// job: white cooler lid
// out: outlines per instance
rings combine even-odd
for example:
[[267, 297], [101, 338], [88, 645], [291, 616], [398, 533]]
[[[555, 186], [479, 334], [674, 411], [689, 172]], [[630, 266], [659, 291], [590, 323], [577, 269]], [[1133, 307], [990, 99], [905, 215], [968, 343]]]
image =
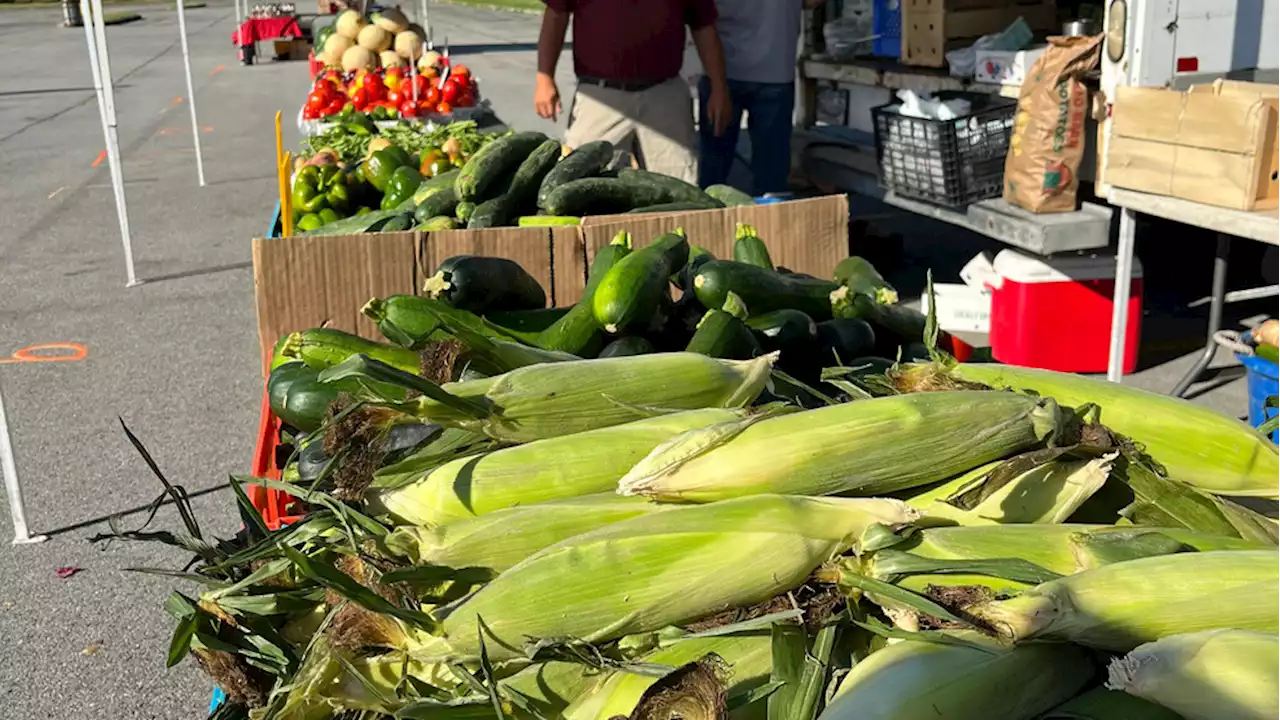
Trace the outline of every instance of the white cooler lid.
[[[1111, 254], [1097, 254], [1046, 258], [1028, 255], [1007, 248], [997, 254], [993, 263], [994, 273], [1005, 279], [1025, 284], [1110, 279], [1115, 277], [1115, 256]], [[1140, 261], [1135, 257], [1133, 261], [1132, 278], [1141, 278], [1143, 273]]]

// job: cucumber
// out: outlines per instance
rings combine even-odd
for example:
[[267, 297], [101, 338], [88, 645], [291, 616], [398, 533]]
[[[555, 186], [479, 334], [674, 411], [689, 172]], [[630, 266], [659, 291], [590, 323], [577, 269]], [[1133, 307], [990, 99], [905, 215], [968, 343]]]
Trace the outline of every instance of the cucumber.
[[413, 295], [394, 295], [384, 298], [372, 298], [360, 311], [375, 322], [382, 333], [388, 340], [402, 347], [417, 350], [430, 342], [453, 337], [439, 324], [440, 315], [446, 315], [454, 322], [477, 334], [496, 340], [519, 341], [530, 345], [535, 335], [505, 328], [473, 314], [457, 310], [440, 301]]
[[460, 169], [455, 168], [425, 180], [419, 185], [413, 196], [414, 205], [420, 205], [428, 199], [446, 189], [453, 190]]
[[453, 217], [443, 215], [439, 215], [427, 219], [419, 224], [415, 229], [423, 231], [437, 231], [458, 229], [458, 225], [456, 221]]
[[462, 201], [457, 204], [455, 208], [455, 217], [460, 223], [464, 223], [468, 222], [477, 205], [472, 202]]
[[675, 202], [669, 202], [637, 208], [627, 211], [630, 214], [663, 213], [669, 213], [715, 209], [720, 206], [701, 202], [677, 201]]
[[650, 206], [670, 201], [670, 196], [661, 188], [653, 184], [628, 182], [620, 178], [584, 178], [558, 185], [547, 197], [541, 207], [550, 214], [579, 216], [623, 213], [634, 208]]
[[536, 215], [520, 217], [517, 222], [518, 227], [545, 227], [576, 226], [581, 224], [581, 218], [570, 216]]
[[599, 353], [598, 357], [603, 358], [629, 356], [648, 354], [655, 352], [653, 345], [643, 337], [635, 336], [628, 336], [612, 341]]
[[727, 207], [753, 205], [754, 201], [752, 197], [746, 193], [727, 185], [719, 184], [715, 184], [706, 188], [704, 192], [708, 195], [720, 201]]
[[617, 234], [609, 244], [597, 252], [588, 273], [588, 281], [581, 299], [567, 314], [539, 335], [536, 344], [543, 349], [563, 351], [585, 356], [593, 355], [603, 344], [603, 330], [594, 317], [592, 300], [601, 282], [613, 266], [632, 252], [630, 234], [623, 231]]
[[464, 164], [456, 178], [455, 190], [461, 201], [482, 202], [495, 195], [494, 189], [507, 177], [516, 171], [527, 157], [548, 139], [542, 132], [520, 132], [503, 136], [490, 142], [479, 150]]
[[516, 262], [503, 258], [464, 255], [446, 259], [435, 274], [425, 282], [424, 291], [429, 298], [444, 300], [453, 307], [480, 315], [497, 310], [528, 310], [544, 308], [546, 304], [545, 292], [539, 283]]
[[478, 204], [467, 221], [467, 229], [473, 229], [508, 226], [516, 213], [519, 199], [510, 194], [504, 194], [490, 199]]
[[379, 228], [371, 228], [369, 232], [382, 232], [386, 233], [397, 232], [408, 230], [414, 225], [414, 212], [403, 212], [394, 216]]
[[752, 265], [769, 270], [774, 270], [774, 266], [765, 243], [758, 236], [754, 227], [743, 223], [738, 223], [735, 232], [735, 243], [733, 249], [733, 259], [738, 262]]
[[323, 424], [330, 404], [338, 399], [339, 389], [335, 385], [319, 382], [319, 371], [302, 362], [295, 361], [283, 364], [272, 370], [267, 381], [268, 402], [272, 413], [285, 423], [301, 431], [309, 433], [318, 430]]
[[748, 318], [747, 324], [755, 333], [763, 348], [770, 351], [781, 350], [796, 350], [807, 352], [812, 349], [818, 338], [818, 326], [808, 315], [800, 311], [791, 309], [782, 309]]
[[540, 309], [517, 311], [498, 311], [485, 315], [484, 319], [503, 328], [523, 333], [539, 333], [552, 325], [568, 313], [570, 308], [544, 308]]
[[452, 216], [458, 204], [456, 193], [451, 185], [442, 188], [418, 204], [414, 212], [415, 219], [418, 224], [422, 224], [438, 216]]
[[561, 146], [557, 140], [548, 139], [534, 149], [519, 166], [513, 178], [511, 186], [507, 194], [513, 196], [518, 203], [531, 205], [535, 203], [541, 184], [549, 172], [555, 167], [561, 156]]
[[554, 166], [542, 180], [537, 195], [537, 205], [545, 210], [547, 197], [560, 186], [572, 181], [597, 175], [607, 167], [613, 158], [614, 148], [610, 141], [600, 140], [586, 143], [571, 152]]
[[409, 372], [416, 371], [419, 363], [416, 354], [402, 347], [372, 341], [340, 330], [328, 328], [314, 328], [300, 332], [292, 333], [281, 347], [281, 356], [298, 359], [314, 369], [321, 370], [336, 365], [357, 354], [362, 354]]
[[827, 367], [839, 365], [847, 365], [850, 359], [865, 356], [872, 352], [876, 344], [876, 335], [871, 325], [862, 320], [854, 318], [838, 318], [818, 323], [817, 327], [819, 348], [818, 353], [822, 366]]
[[671, 202], [705, 203], [712, 207], [723, 207], [723, 203], [713, 198], [696, 186], [673, 177], [638, 169], [628, 168], [618, 170], [618, 179], [638, 185], [651, 185], [665, 191]]
[[722, 307], [729, 291], [735, 292], [752, 311], [760, 314], [787, 308], [801, 310], [816, 321], [829, 320], [832, 316], [830, 293], [839, 287], [831, 282], [783, 276], [773, 271], [734, 261], [714, 260], [703, 265], [695, 275], [693, 285], [699, 299], [705, 307]]
[[696, 331], [686, 348], [686, 352], [698, 353], [717, 358], [744, 360], [760, 354], [761, 348], [755, 336], [745, 322], [748, 314], [746, 307], [735, 293], [730, 292], [722, 309], [709, 310], [698, 324]]
[[648, 330], [661, 313], [663, 300], [670, 300], [669, 277], [688, 262], [689, 243], [682, 234], [670, 233], [657, 238], [652, 244], [625, 257], [612, 267], [595, 290], [592, 299], [592, 310], [597, 322], [610, 334], [618, 334], [628, 330]]
[[898, 302], [898, 294], [891, 284], [886, 281], [870, 262], [858, 256], [851, 256], [839, 262], [832, 273], [836, 282], [849, 288], [851, 291], [868, 295], [881, 304], [893, 304]]

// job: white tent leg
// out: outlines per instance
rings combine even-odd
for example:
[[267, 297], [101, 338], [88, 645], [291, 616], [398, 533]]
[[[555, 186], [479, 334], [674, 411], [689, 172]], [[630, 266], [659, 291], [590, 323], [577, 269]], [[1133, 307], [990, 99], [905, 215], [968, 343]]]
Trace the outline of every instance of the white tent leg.
[[1123, 376], [1131, 282], [1136, 228], [1136, 217], [1132, 210], [1121, 208], [1121, 214], [1116, 261], [1116, 268], [1108, 368], [1108, 380], [1118, 383], [1122, 382]]
[[200, 128], [198, 123], [196, 106], [191, 71], [185, 19], [184, 0], [176, 0], [187, 88], [189, 109], [191, 117], [194, 147], [199, 185], [202, 187], [206, 186], [200, 141]]
[[127, 287], [132, 287], [140, 284], [135, 272], [126, 200], [124, 190], [118, 139], [117, 119], [115, 114], [113, 84], [103, 20], [102, 0], [91, 0], [93, 33], [91, 39], [90, 53], [97, 56], [96, 68], [98, 73], [95, 87], [101, 86], [102, 114], [110, 170], [127, 270]]
[[8, 427], [2, 394], [0, 396], [0, 470], [3, 474], [6, 492], [13, 523], [15, 536], [11, 543], [15, 545], [37, 543], [44, 541], [48, 538], [42, 535], [34, 536], [30, 535], [27, 523], [20, 485], [19, 485], [11, 439]]

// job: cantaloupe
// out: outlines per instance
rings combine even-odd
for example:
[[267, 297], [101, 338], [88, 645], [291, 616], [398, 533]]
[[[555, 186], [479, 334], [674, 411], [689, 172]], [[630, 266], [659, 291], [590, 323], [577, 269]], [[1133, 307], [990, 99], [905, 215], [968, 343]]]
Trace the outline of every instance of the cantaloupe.
[[379, 53], [390, 48], [393, 40], [392, 35], [384, 29], [376, 25], [368, 25], [360, 30], [357, 41], [359, 46], [369, 49], [375, 53]]
[[424, 53], [418, 60], [418, 68], [420, 72], [425, 72], [428, 68], [432, 68], [439, 64], [442, 56], [437, 52], [433, 50]]
[[398, 8], [392, 7], [382, 11], [374, 16], [373, 23], [394, 35], [407, 29], [408, 25], [408, 19]]
[[382, 68], [399, 67], [405, 67], [405, 60], [398, 55], [394, 50], [384, 50], [379, 55]]
[[402, 58], [412, 60], [416, 59], [422, 55], [424, 46], [422, 37], [411, 30], [406, 30], [397, 34], [394, 39], [394, 51]]
[[325, 42], [323, 47], [324, 53], [334, 60], [340, 60], [344, 53], [355, 44], [352, 39], [338, 33], [333, 33]]
[[337, 19], [335, 23], [335, 28], [337, 33], [346, 37], [353, 41], [357, 39], [360, 32], [367, 24], [365, 18], [355, 10], [349, 9], [342, 12]]
[[342, 56], [341, 63], [344, 71], [351, 72], [363, 68], [371, 68], [376, 67], [377, 61], [377, 57], [370, 49], [357, 45], [348, 49]]

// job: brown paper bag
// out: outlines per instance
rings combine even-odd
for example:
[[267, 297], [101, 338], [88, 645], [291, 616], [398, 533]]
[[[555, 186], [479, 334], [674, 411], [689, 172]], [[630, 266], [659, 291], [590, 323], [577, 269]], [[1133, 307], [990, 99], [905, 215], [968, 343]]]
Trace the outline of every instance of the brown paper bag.
[[1085, 126], [1089, 112], [1088, 91], [1079, 79], [1099, 64], [1102, 35], [1090, 37], [1051, 37], [1048, 48], [1035, 62], [1021, 87], [1014, 127], [1006, 160], [1003, 197], [1008, 202], [1035, 213], [1070, 212], [1076, 210], [1077, 174], [1085, 149]]

